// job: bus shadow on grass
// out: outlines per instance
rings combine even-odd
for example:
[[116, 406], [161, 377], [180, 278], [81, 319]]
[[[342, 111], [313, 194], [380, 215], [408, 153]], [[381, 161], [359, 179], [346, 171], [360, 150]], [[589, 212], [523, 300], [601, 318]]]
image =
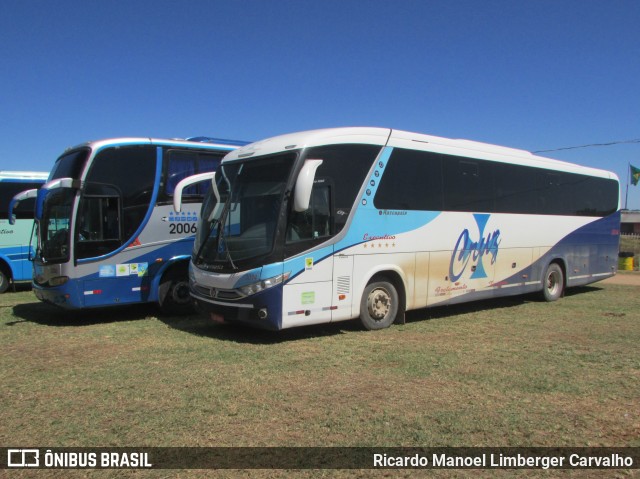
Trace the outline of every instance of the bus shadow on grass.
[[233, 323], [221, 324], [213, 321], [207, 316], [202, 314], [197, 316], [177, 317], [159, 317], [168, 327], [197, 336], [224, 341], [246, 344], [261, 344], [265, 345], [345, 334], [349, 332], [356, 332], [363, 329], [357, 320], [317, 325], [305, 326], [277, 331], [266, 330], [252, 327], [248, 325]]
[[[485, 299], [476, 301], [438, 306], [410, 311], [406, 314], [406, 323], [428, 320], [444, 319], [450, 317], [477, 312], [507, 308], [517, 307], [529, 303], [545, 303], [540, 292], [527, 294]], [[565, 297], [569, 297], [603, 290], [599, 287], [590, 285], [570, 288], [565, 291]]]
[[[24, 322], [31, 322], [47, 326], [62, 327], [78, 327], [102, 324], [152, 319], [161, 321], [170, 328], [198, 336], [225, 341], [254, 344], [271, 344], [361, 332], [366, 332], [358, 319], [326, 324], [307, 326], [276, 331], [269, 331], [238, 324], [216, 324], [205, 315], [195, 313], [183, 316], [168, 316], [160, 313], [154, 304], [140, 304], [108, 307], [81, 311], [66, 311], [41, 302], [33, 302], [13, 306], [13, 316], [17, 319], [4, 324], [11, 326]], [[488, 310], [517, 307], [529, 302], [543, 302], [538, 293], [529, 295], [502, 297], [471, 302], [420, 309], [407, 312], [405, 319], [407, 324], [420, 323]], [[596, 286], [584, 286], [566, 290], [566, 297], [603, 290]]]
[[[277, 331], [269, 331], [238, 324], [221, 324], [213, 322], [204, 314], [184, 317], [159, 317], [168, 327], [194, 335], [224, 341], [253, 344], [273, 344], [360, 332], [366, 333], [358, 319], [319, 325], [305, 326]], [[452, 317], [463, 314], [467, 314], [494, 309], [511, 308], [517, 307], [530, 302], [543, 302], [539, 293], [526, 295], [495, 298], [471, 302], [420, 309], [407, 312], [405, 320], [407, 325], [415, 324]], [[589, 286], [567, 289], [566, 297], [602, 290], [601, 288]]]
[[147, 319], [156, 315], [156, 310], [152, 304], [142, 304], [118, 306], [96, 309], [76, 311], [64, 310], [48, 304], [39, 302], [33, 302], [13, 306], [13, 316], [18, 319], [5, 324], [11, 326], [23, 322], [31, 322], [47, 326], [62, 327], [76, 327], [119, 322], [123, 322]]

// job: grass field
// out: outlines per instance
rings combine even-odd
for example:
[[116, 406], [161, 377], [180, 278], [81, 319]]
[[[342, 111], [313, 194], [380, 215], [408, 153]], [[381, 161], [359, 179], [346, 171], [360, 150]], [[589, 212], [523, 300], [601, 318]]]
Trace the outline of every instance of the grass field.
[[[547, 304], [529, 296], [411, 312], [407, 324], [376, 332], [364, 332], [356, 321], [273, 333], [209, 323], [204, 317], [161, 317], [149, 306], [67, 315], [37, 301], [30, 290], [0, 295], [1, 398], [3, 411], [0, 429], [1, 446], [420, 446], [640, 446], [640, 298], [637, 287], [599, 284], [567, 292], [565, 299]], [[522, 471], [525, 477], [552, 477], [540, 471]], [[446, 477], [468, 477], [460, 472], [438, 471]], [[316, 475], [334, 477], [337, 471], [318, 471]]]

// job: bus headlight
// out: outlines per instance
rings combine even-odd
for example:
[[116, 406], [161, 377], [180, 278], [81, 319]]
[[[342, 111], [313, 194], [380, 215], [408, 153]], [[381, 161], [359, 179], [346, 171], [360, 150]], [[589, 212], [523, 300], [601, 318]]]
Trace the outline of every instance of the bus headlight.
[[59, 286], [64, 284], [69, 280], [69, 276], [57, 276], [59, 277], [54, 277], [49, 280], [49, 285], [52, 286]]
[[287, 280], [291, 272], [288, 272], [283, 274], [270, 278], [263, 280], [238, 288], [238, 290], [242, 295], [247, 296], [253, 295], [277, 285]]

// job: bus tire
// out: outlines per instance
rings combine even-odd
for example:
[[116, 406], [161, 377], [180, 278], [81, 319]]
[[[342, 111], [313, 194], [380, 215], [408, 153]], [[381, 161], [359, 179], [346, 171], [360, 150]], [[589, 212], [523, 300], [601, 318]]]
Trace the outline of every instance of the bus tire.
[[542, 291], [544, 300], [550, 302], [558, 300], [564, 294], [564, 274], [562, 269], [558, 263], [551, 263], [547, 268], [543, 278], [543, 289]]
[[189, 283], [188, 276], [180, 274], [181, 269], [179, 268], [170, 272], [164, 277], [160, 286], [160, 290], [163, 295], [161, 299], [160, 306], [162, 313], [174, 315], [185, 315], [195, 312], [194, 302], [191, 297], [189, 291]]
[[394, 322], [398, 312], [399, 300], [399, 296], [394, 285], [387, 281], [382, 280], [370, 283], [365, 287], [361, 301], [360, 308], [360, 319], [364, 327], [368, 330], [375, 330], [387, 328]]
[[1, 269], [0, 270], [0, 294], [5, 293], [7, 290], [9, 286], [10, 282], [8, 275]]

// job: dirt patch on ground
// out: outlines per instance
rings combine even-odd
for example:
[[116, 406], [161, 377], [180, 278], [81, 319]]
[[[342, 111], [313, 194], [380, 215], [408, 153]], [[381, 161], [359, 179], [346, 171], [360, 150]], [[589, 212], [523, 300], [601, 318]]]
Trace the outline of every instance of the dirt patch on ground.
[[609, 284], [628, 285], [640, 286], [640, 272], [620, 272], [614, 276], [601, 282]]

